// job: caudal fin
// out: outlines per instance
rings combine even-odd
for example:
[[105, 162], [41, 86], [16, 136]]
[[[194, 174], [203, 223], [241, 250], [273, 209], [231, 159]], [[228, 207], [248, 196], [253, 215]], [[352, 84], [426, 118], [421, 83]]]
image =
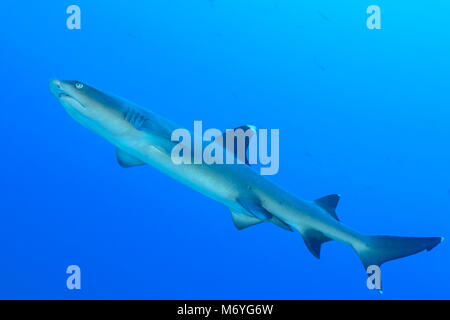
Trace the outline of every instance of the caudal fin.
[[408, 237], [386, 236], [366, 236], [362, 242], [353, 246], [355, 250], [358, 254], [366, 270], [371, 265], [381, 266], [385, 262], [396, 259], [412, 255], [425, 250], [429, 251], [443, 241], [443, 238], [439, 237]]

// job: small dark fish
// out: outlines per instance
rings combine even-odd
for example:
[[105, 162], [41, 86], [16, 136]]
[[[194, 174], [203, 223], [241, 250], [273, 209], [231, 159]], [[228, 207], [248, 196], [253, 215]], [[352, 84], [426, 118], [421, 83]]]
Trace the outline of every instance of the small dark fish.
[[321, 71], [325, 71], [326, 69], [323, 65], [317, 64], [316, 65]]
[[330, 21], [329, 17], [319, 10], [318, 9], [317, 13], [322, 19], [328, 22], [330, 22]]
[[321, 71], [325, 71], [326, 69], [326, 67], [320, 63], [318, 62], [316, 58], [314, 58], [314, 65], [318, 67]]

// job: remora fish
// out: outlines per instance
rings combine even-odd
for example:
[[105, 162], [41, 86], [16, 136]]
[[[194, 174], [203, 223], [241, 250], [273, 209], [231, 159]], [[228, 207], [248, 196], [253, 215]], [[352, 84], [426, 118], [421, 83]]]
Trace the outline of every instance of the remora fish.
[[153, 166], [177, 180], [225, 205], [229, 210], [236, 228], [241, 229], [266, 221], [290, 231], [297, 230], [301, 234], [308, 249], [316, 258], [320, 258], [321, 245], [330, 240], [336, 240], [349, 245], [356, 251], [366, 269], [372, 265], [379, 266], [385, 262], [417, 253], [424, 250], [431, 250], [444, 239], [440, 237], [409, 237], [366, 235], [353, 230], [340, 222], [335, 211], [340, 195], [330, 195], [311, 202], [302, 200], [281, 189], [246, 165], [202, 164], [174, 164], [171, 158], [171, 153], [174, 143], [171, 139], [171, 133], [178, 127], [170, 122], [123, 99], [111, 96], [80, 82], [70, 81], [50, 80], [50, 90], [59, 100], [65, 109], [75, 120], [103, 137], [116, 147], [117, 160], [122, 167], [131, 167], [146, 164]]

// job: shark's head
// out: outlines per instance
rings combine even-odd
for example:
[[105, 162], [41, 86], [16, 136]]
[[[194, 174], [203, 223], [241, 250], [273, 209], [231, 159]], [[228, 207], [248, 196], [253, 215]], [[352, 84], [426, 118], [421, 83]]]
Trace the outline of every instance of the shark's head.
[[124, 118], [124, 114], [128, 111], [127, 102], [104, 93], [79, 81], [50, 80], [49, 84], [51, 92], [56, 96], [66, 110], [72, 117], [83, 125], [101, 134], [114, 135], [120, 134], [129, 127], [129, 123]]

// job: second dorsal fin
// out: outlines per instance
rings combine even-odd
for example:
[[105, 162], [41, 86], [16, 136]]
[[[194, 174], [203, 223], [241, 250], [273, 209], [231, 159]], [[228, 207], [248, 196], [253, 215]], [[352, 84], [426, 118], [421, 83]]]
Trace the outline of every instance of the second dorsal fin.
[[337, 206], [340, 199], [340, 195], [338, 194], [331, 194], [333, 195], [326, 196], [316, 200], [314, 202], [318, 205], [324, 209], [333, 217], [338, 221], [339, 221], [335, 211]]

